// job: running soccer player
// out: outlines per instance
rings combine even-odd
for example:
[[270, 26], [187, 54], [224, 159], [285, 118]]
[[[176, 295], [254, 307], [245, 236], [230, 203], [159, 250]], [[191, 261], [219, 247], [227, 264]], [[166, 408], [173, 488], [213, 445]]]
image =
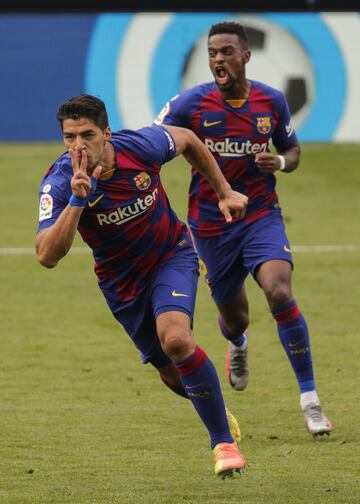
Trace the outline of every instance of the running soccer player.
[[[193, 130], [215, 157], [225, 177], [233, 189], [249, 196], [245, 219], [234, 219], [230, 225], [225, 225], [211, 187], [196, 165], [192, 164], [192, 179], [189, 191], [188, 220], [213, 298], [219, 312], [218, 322], [221, 333], [229, 341], [227, 355], [227, 379], [235, 390], [243, 390], [248, 384], [248, 345], [246, 329], [249, 323], [248, 302], [244, 286], [245, 279], [250, 272], [265, 294], [272, 315], [276, 322], [280, 340], [296, 376], [300, 390], [300, 404], [308, 431], [314, 435], [330, 434], [333, 426], [323, 413], [315, 386], [308, 327], [293, 295], [291, 285], [293, 262], [275, 187], [275, 172], [290, 173], [298, 167], [300, 156], [300, 147], [292, 124], [287, 102], [282, 92], [262, 83], [246, 78], [245, 68], [251, 56], [246, 32], [242, 25], [235, 22], [213, 24], [208, 34], [208, 58], [214, 81], [195, 86], [170, 100], [157, 117], [155, 124], [180, 126]], [[271, 152], [269, 146], [271, 140], [277, 152]]]
[[123, 326], [140, 352], [144, 363], [150, 362], [159, 372], [165, 384], [171, 389], [190, 400], [208, 431], [215, 460], [215, 473], [222, 478], [244, 470], [245, 462], [230, 431], [238, 438], [239, 434], [236, 419], [226, 410], [216, 370], [206, 353], [195, 342], [191, 331], [198, 277], [198, 261], [188, 229], [178, 218], [170, 206], [160, 180], [160, 167], [165, 163], [181, 153], [189, 162], [197, 165], [199, 170], [210, 183], [219, 200], [219, 205], [227, 223], [232, 220], [232, 214], [239, 217], [243, 216], [248, 198], [233, 191], [225, 180], [213, 157], [193, 132], [181, 128], [154, 126], [135, 131], [125, 130], [111, 133], [104, 103], [93, 95], [80, 95], [65, 102], [58, 110], [57, 117], [60, 123], [67, 152], [56, 160], [41, 182], [39, 194], [40, 199], [39, 222], [36, 243], [37, 258], [44, 267], [53, 268], [70, 250], [77, 230], [92, 250], [99, 286], [113, 315]]

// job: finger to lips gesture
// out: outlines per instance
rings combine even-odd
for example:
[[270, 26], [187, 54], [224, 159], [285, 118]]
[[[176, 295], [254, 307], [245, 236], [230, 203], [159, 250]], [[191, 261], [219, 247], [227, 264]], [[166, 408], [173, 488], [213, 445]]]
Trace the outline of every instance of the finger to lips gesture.
[[80, 153], [70, 148], [69, 153], [71, 158], [73, 171], [73, 176], [71, 180], [71, 185], [72, 191], [75, 196], [79, 198], [86, 198], [91, 190], [91, 181], [89, 176], [87, 173], [87, 166], [88, 162], [86, 150], [84, 148]]

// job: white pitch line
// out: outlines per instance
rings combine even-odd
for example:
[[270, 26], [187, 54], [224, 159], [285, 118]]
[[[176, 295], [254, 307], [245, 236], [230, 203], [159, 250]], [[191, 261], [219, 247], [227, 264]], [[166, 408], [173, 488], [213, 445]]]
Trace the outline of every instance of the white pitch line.
[[317, 253], [330, 252], [356, 252], [360, 251], [360, 245], [342, 245], [296, 245], [291, 247], [292, 252], [313, 252]]
[[[349, 244], [349, 245], [343, 244], [345, 245], [293, 245], [291, 248], [292, 252], [299, 253], [329, 253], [356, 252], [360, 252], [360, 245]], [[15, 247], [11, 248], [0, 248], [0, 255], [35, 255], [35, 248], [27, 247]], [[91, 252], [89, 248], [85, 247], [73, 247], [70, 251], [70, 253], [77, 254], [88, 254]]]

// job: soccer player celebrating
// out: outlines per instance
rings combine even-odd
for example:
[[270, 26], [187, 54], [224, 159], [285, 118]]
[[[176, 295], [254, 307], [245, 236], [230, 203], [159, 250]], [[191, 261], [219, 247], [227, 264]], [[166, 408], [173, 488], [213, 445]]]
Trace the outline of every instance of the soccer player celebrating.
[[[209, 64], [215, 81], [195, 86], [169, 101], [155, 120], [155, 124], [181, 126], [193, 130], [214, 155], [225, 177], [233, 189], [249, 196], [245, 219], [234, 219], [230, 225], [225, 225], [213, 191], [196, 164], [192, 164], [192, 179], [189, 192], [188, 220], [193, 234], [197, 251], [202, 261], [207, 280], [219, 312], [218, 320], [221, 333], [229, 341], [227, 355], [227, 377], [231, 387], [242, 391], [248, 383], [248, 365], [247, 358], [248, 344], [246, 330], [249, 324], [248, 303], [244, 286], [245, 279], [250, 272], [264, 292], [272, 315], [276, 322], [280, 339], [297, 379], [300, 390], [300, 404], [308, 431], [314, 435], [330, 434], [333, 426], [323, 413], [315, 386], [308, 328], [291, 290], [292, 257], [275, 188], [275, 172], [291, 173], [299, 165], [300, 149], [285, 97], [281, 92], [262, 83], [246, 78], [245, 69], [251, 55], [245, 28], [236, 22], [225, 22], [212, 25], [208, 35], [208, 48]], [[271, 140], [277, 153], [271, 153], [269, 146]]]
[[77, 230], [92, 250], [99, 286], [113, 315], [123, 326], [140, 352], [144, 363], [149, 362], [158, 370], [163, 381], [170, 389], [191, 400], [200, 418], [208, 430], [215, 459], [215, 471], [221, 478], [245, 470], [245, 461], [234, 440], [240, 436], [236, 419], [226, 410], [216, 370], [206, 353], [195, 342], [191, 331], [198, 277], [198, 261], [188, 228], [178, 218], [170, 206], [159, 177], [161, 165], [181, 154], [202, 173], [213, 189], [226, 222], [231, 222], [232, 214], [238, 218], [243, 217], [248, 199], [230, 188], [209, 151], [192, 131], [174, 127], [152, 126], [135, 131], [125, 130], [111, 133], [104, 103], [93, 95], [80, 95], [65, 102], [58, 110], [57, 117], [60, 123], [67, 152], [59, 157], [50, 168], [41, 183], [40, 192], [39, 224], [36, 242], [36, 252], [39, 263], [48, 268], [55, 267], [71, 248]]

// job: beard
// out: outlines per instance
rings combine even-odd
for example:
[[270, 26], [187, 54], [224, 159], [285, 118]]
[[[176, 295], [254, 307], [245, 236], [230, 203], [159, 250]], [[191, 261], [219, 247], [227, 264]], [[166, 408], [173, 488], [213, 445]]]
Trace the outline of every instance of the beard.
[[229, 74], [227, 74], [227, 78], [226, 81], [222, 82], [221, 83], [221, 79], [219, 83], [219, 80], [217, 76], [215, 76], [215, 81], [218, 87], [221, 91], [230, 91], [234, 89], [237, 81], [236, 81], [235, 77], [234, 77]]

